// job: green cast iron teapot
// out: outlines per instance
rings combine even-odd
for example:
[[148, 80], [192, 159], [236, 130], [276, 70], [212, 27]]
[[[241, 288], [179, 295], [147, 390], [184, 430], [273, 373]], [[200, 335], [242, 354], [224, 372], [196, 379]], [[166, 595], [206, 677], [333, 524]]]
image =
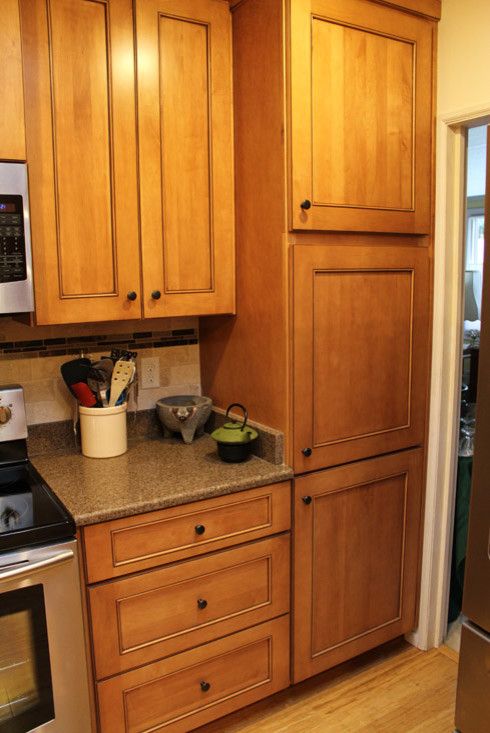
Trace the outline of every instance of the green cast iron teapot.
[[233, 403], [227, 407], [226, 416], [227, 419], [232, 408], [237, 407], [243, 411], [244, 415], [243, 423], [241, 423], [232, 418], [232, 422], [227, 422], [222, 426], [214, 431], [210, 436], [217, 442], [218, 448], [218, 453], [221, 459], [226, 462], [241, 462], [245, 460], [250, 456], [251, 444], [258, 436], [257, 431], [247, 425], [248, 417], [248, 413], [245, 407], [239, 403]]

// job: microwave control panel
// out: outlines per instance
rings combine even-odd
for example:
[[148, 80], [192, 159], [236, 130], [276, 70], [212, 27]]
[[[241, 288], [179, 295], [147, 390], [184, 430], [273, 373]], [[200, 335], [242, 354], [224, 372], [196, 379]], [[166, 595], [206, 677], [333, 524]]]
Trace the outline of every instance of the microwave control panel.
[[0, 283], [15, 282], [25, 280], [27, 276], [27, 267], [24, 225], [23, 204], [23, 198], [19, 195], [10, 195], [0, 194]]

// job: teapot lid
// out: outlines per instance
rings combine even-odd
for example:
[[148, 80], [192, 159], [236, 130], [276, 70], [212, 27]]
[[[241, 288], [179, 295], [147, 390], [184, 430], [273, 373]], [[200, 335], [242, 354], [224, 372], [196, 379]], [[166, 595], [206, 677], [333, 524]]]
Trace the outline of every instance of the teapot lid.
[[222, 426], [213, 431], [211, 437], [218, 442], [225, 443], [246, 443], [250, 442], [258, 437], [257, 431], [247, 425], [248, 413], [245, 407], [238, 403], [233, 403], [227, 408], [226, 415], [227, 419], [230, 411], [234, 407], [238, 407], [244, 412], [244, 419], [242, 423], [236, 421], [232, 418], [232, 422], [227, 422]]

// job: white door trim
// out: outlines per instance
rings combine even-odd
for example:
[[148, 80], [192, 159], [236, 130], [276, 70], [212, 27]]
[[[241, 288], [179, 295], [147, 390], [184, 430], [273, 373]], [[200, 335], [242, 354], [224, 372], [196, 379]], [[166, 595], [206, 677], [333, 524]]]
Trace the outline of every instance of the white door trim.
[[460, 396], [463, 304], [463, 254], [466, 127], [489, 122], [490, 102], [484, 105], [439, 115], [437, 121], [436, 188], [432, 362], [426, 498], [422, 567], [418, 629], [408, 637], [410, 642], [422, 649], [428, 649], [441, 644], [446, 634], [457, 464], [458, 421]]

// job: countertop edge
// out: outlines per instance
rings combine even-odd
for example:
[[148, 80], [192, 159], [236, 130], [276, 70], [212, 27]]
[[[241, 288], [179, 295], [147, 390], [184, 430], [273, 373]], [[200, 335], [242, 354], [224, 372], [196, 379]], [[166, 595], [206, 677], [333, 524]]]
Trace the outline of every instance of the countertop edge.
[[[163, 497], [130, 504], [120, 509], [110, 509], [94, 513], [78, 514], [71, 513], [77, 527], [83, 527], [150, 512], [177, 506], [183, 506], [190, 503], [240, 492], [249, 489], [257, 488], [284, 481], [291, 480], [294, 476], [292, 469], [287, 465], [277, 466], [272, 465], [271, 475], [239, 480], [233, 485], [219, 484], [189, 491], [180, 496]], [[62, 501], [57, 492], [53, 490], [57, 497]]]

